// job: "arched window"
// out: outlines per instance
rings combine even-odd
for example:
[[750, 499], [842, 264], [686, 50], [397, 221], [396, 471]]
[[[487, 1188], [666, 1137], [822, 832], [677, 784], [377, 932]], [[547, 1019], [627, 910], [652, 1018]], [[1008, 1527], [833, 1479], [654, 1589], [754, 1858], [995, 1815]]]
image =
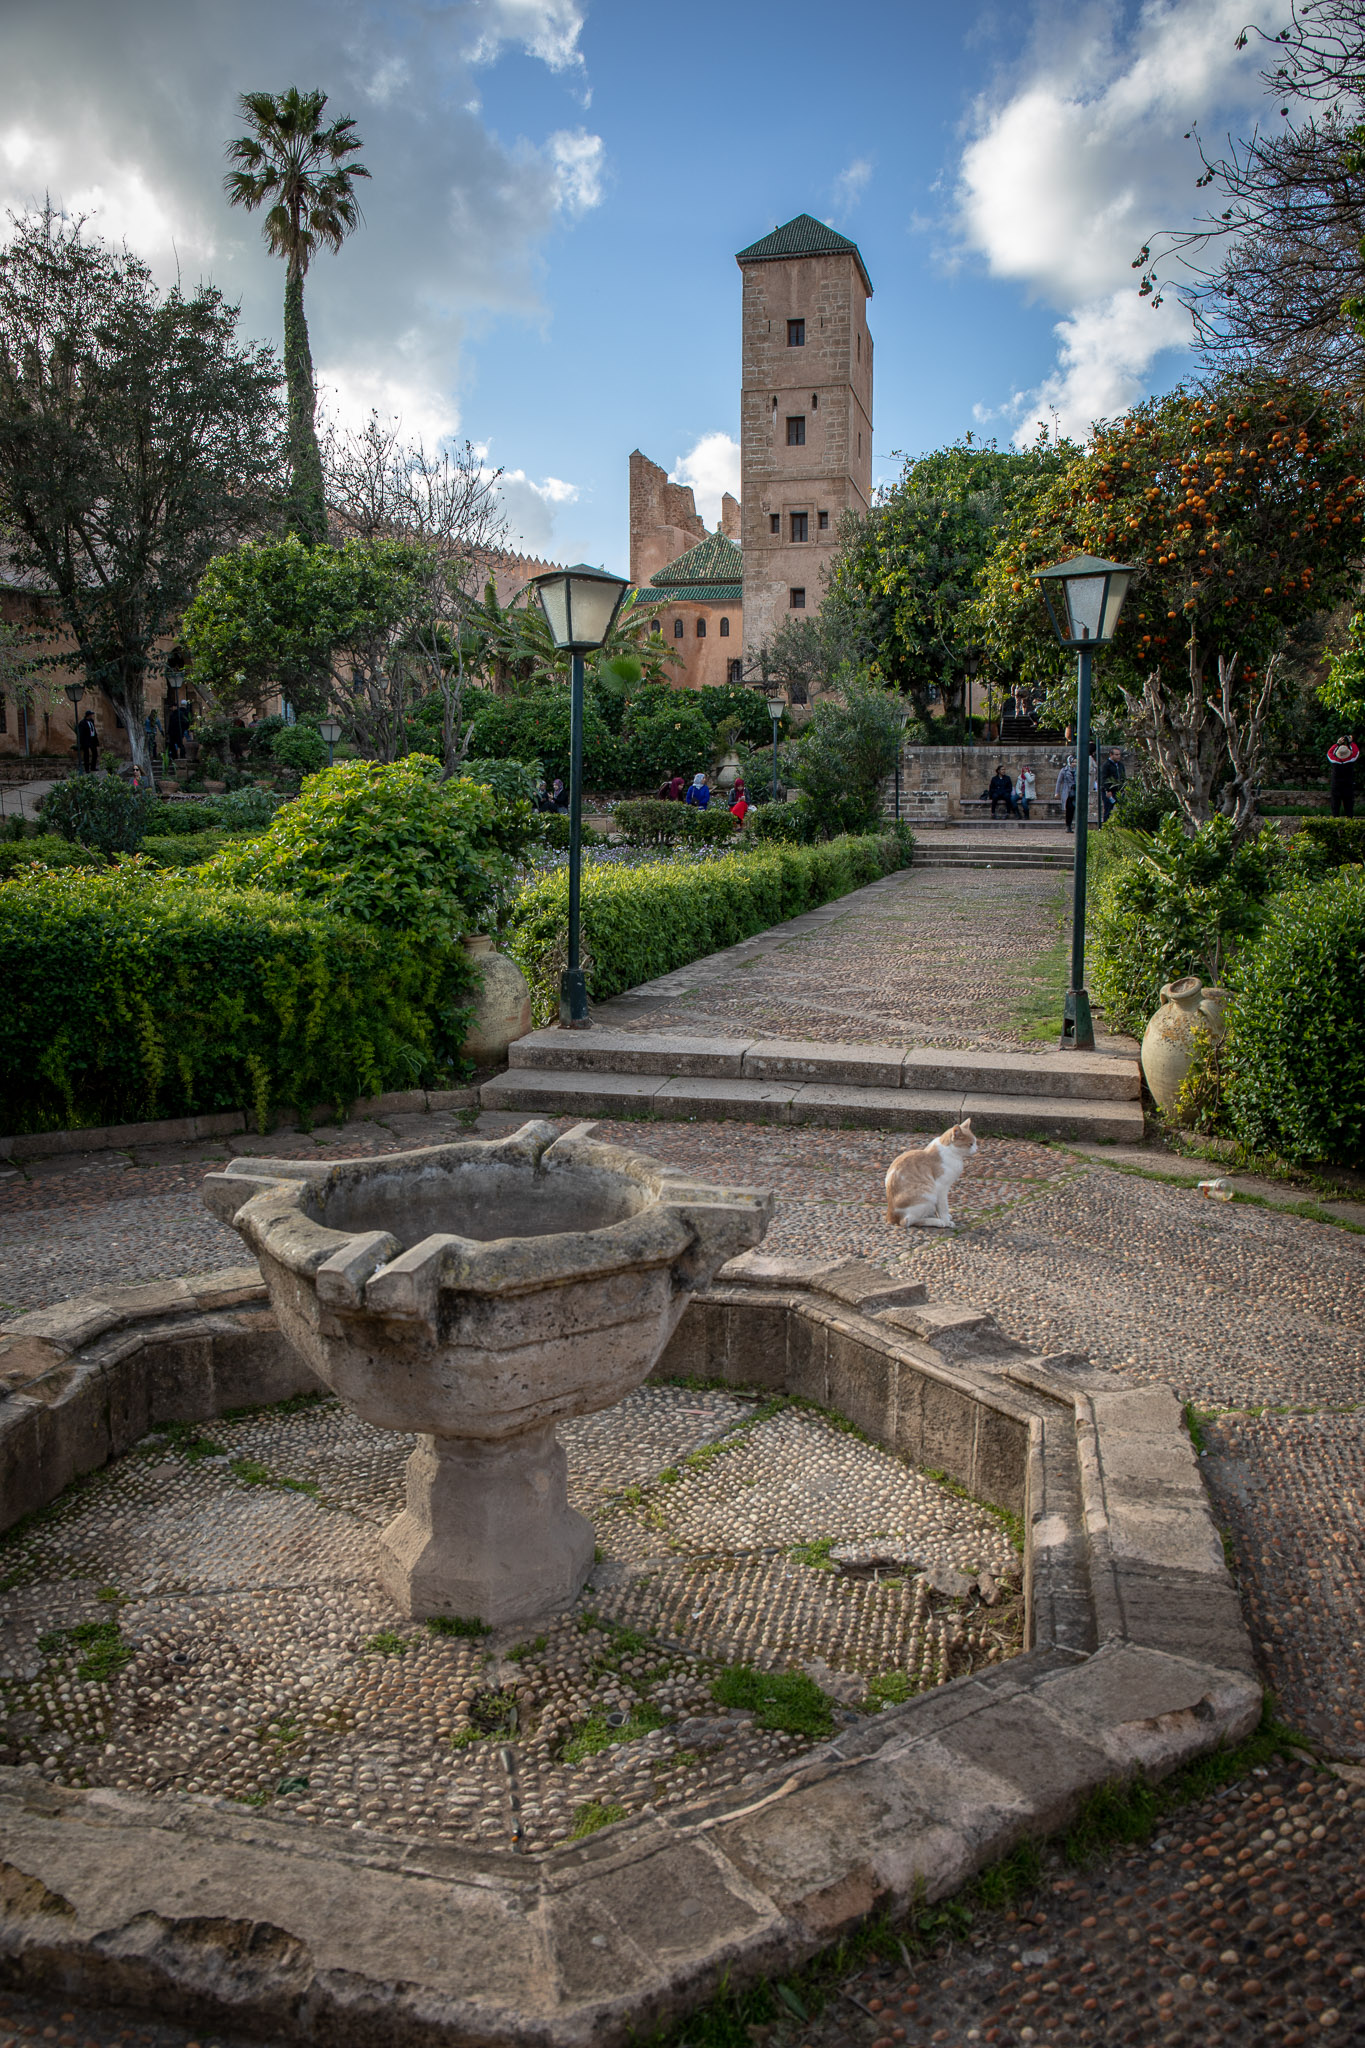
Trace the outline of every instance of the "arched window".
[[719, 631], [720, 637], [730, 637], [730, 623], [727, 617], [722, 617], [719, 624]]
[[680, 639], [684, 637], [684, 621], [680, 618], [676, 618], [674, 622], [673, 631], [675, 639]]
[[707, 624], [704, 617], [698, 617], [696, 621], [696, 637], [701, 638], [706, 637], [707, 629]]
[[651, 632], [655, 634], [662, 634], [662, 621], [656, 617], [651, 622]]

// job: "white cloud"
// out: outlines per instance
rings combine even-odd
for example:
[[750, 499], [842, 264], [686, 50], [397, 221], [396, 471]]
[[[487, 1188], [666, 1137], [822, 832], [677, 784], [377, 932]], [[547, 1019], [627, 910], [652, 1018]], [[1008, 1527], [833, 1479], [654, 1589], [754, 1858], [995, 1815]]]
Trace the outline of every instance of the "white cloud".
[[470, 63], [494, 62], [506, 44], [515, 44], [556, 71], [582, 66], [583, 60], [577, 44], [584, 22], [583, 9], [572, 0], [474, 0], [467, 10], [473, 34], [464, 47]]
[[1060, 310], [1058, 365], [1036, 391], [1017, 399], [1020, 440], [1032, 439], [1036, 420], [1055, 408], [1063, 431], [1084, 437], [1095, 418], [1120, 410], [1144, 392], [1153, 363], [1163, 351], [1189, 344], [1189, 320], [1173, 299], [1158, 312], [1137, 297], [1132, 261], [1142, 243], [1160, 227], [1192, 217], [1197, 159], [1181, 137], [1196, 118], [1215, 133], [1224, 120], [1238, 125], [1259, 111], [1261, 92], [1254, 55], [1236, 51], [1246, 0], [1146, 0], [1126, 38], [1116, 41], [1111, 22], [1095, 12], [1077, 14], [1063, 39], [1055, 31], [1041, 38], [1036, 71], [999, 103], [977, 105], [975, 134], [962, 155], [957, 196], [962, 237], [998, 278], [1014, 280]]
[[500, 487], [509, 529], [508, 545], [520, 552], [554, 560], [556, 507], [576, 502], [579, 496], [578, 487], [561, 479], [547, 477], [537, 481], [520, 468], [504, 472]]
[[125, 0], [115, 9], [103, 0], [5, 0], [5, 105], [0, 111], [0, 216], [51, 200], [66, 212], [91, 215], [90, 231], [133, 246], [163, 283], [208, 277], [242, 307], [246, 334], [281, 336], [283, 269], [263, 248], [259, 216], [228, 209], [222, 188], [225, 143], [242, 130], [238, 91], [261, 84], [325, 82], [331, 115], [356, 114], [372, 179], [360, 189], [365, 221], [337, 255], [320, 253], [307, 275], [307, 313], [320, 386], [333, 414], [359, 424], [372, 405], [430, 439], [459, 427], [462, 343], [470, 325], [492, 316], [535, 318], [541, 315], [539, 253], [547, 235], [600, 201], [607, 166], [601, 138], [580, 129], [503, 142], [478, 111], [475, 68], [514, 48], [559, 73], [579, 68], [583, 8], [569, 0], [233, 0]]
[[722, 496], [727, 491], [737, 499], [740, 492], [740, 444], [723, 431], [714, 431], [701, 436], [687, 453], [681, 456], [670, 476], [670, 481], [692, 487], [698, 511], [708, 526], [713, 527], [719, 522]]
[[557, 131], [547, 141], [547, 154], [554, 173], [556, 202], [560, 209], [572, 216], [592, 209], [601, 203], [605, 152], [602, 137], [581, 130]]
[[873, 167], [869, 159], [859, 158], [849, 164], [834, 181], [834, 197], [836, 210], [843, 212], [850, 210], [858, 201], [871, 178]]

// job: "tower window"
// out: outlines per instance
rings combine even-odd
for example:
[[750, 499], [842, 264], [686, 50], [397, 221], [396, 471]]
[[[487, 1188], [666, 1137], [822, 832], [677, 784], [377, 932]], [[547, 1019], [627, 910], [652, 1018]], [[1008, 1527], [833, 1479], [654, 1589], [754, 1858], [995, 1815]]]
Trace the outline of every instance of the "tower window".
[[818, 409], [818, 393], [812, 394], [811, 404], [812, 410]]
[[804, 587], [791, 587], [789, 591], [789, 609], [804, 609], [806, 605], [806, 592]]
[[805, 345], [805, 324], [804, 319], [789, 319], [787, 323], [787, 346], [792, 347], [801, 347]]
[[786, 437], [788, 446], [801, 446], [806, 444], [806, 422], [804, 416], [788, 416], [786, 422], [787, 433]]
[[804, 511], [790, 513], [790, 537], [793, 542], [806, 542], [808, 538], [808, 514]]
[[682, 618], [678, 618], [674, 620], [673, 632], [675, 639], [680, 639], [684, 637], [684, 624]]
[[696, 638], [701, 638], [706, 637], [707, 629], [707, 624], [704, 617], [698, 617], [696, 621]]
[[857, 360], [861, 361], [861, 334], [859, 331], [855, 337], [856, 343], [856, 350]]
[[772, 513], [770, 516], [770, 533], [774, 535], [780, 535], [781, 527], [781, 517], [779, 513]]
[[721, 617], [719, 624], [719, 633], [720, 637], [730, 637], [730, 623], [728, 617]]
[[727, 677], [728, 682], [732, 684], [740, 684], [743, 679], [743, 666], [742, 659], [730, 659], [728, 664]]
[[828, 530], [829, 526], [829, 514], [827, 510], [820, 510], [818, 514], [818, 526], [821, 531]]

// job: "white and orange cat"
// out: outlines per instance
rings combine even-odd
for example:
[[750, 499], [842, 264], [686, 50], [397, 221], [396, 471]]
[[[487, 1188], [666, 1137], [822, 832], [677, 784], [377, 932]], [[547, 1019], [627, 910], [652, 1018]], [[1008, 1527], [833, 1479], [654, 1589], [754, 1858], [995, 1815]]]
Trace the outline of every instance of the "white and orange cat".
[[885, 1177], [888, 1224], [913, 1225], [940, 1228], [955, 1228], [948, 1209], [949, 1194], [963, 1173], [967, 1159], [979, 1149], [968, 1118], [931, 1141], [927, 1146], [907, 1150], [893, 1161]]

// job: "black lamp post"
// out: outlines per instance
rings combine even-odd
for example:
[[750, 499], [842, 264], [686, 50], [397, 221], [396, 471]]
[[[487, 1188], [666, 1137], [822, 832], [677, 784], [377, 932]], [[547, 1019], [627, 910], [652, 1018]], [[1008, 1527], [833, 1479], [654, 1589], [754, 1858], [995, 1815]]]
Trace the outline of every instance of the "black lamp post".
[[534, 583], [555, 647], [571, 653], [571, 731], [568, 965], [561, 978], [560, 1025], [571, 1028], [586, 1028], [589, 1020], [585, 977], [580, 965], [580, 925], [582, 750], [585, 653], [600, 648], [608, 637], [629, 585], [626, 580], [585, 564], [539, 576]]
[[1073, 873], [1073, 918], [1070, 988], [1066, 995], [1061, 1049], [1094, 1050], [1094, 1032], [1084, 974], [1085, 916], [1088, 832], [1091, 660], [1093, 649], [1112, 640], [1134, 567], [1081, 555], [1038, 573], [1038, 580], [1059, 645], [1078, 652], [1078, 706], [1076, 732], [1075, 842]]
[[340, 738], [342, 729], [339, 721], [330, 717], [321, 721], [318, 727], [320, 737], [326, 742], [328, 749], [328, 764], [329, 770], [333, 765], [333, 750], [335, 742]]
[[775, 696], [768, 699], [772, 736], [772, 801], [776, 803], [778, 792], [778, 746], [779, 728], [783, 710], [782, 700]]

